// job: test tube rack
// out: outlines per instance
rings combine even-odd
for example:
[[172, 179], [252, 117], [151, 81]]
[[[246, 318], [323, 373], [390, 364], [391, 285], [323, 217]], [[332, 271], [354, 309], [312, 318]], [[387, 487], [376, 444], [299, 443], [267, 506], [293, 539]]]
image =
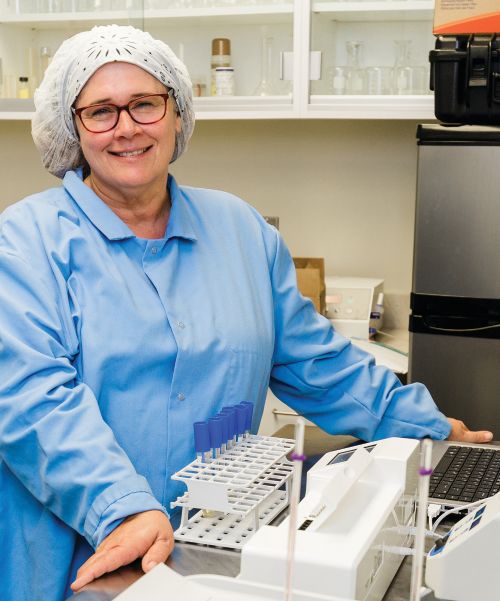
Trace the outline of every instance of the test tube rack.
[[[188, 491], [171, 503], [171, 507], [182, 507], [181, 525], [174, 533], [176, 540], [180, 541], [225, 548], [240, 549], [262, 525], [270, 523], [289, 503], [290, 481], [294, 465], [286, 459], [285, 455], [294, 449], [295, 440], [254, 435], [248, 435], [217, 458], [210, 461], [194, 461], [173, 475], [171, 479], [185, 482]], [[190, 518], [188, 513], [194, 509], [200, 510]]]

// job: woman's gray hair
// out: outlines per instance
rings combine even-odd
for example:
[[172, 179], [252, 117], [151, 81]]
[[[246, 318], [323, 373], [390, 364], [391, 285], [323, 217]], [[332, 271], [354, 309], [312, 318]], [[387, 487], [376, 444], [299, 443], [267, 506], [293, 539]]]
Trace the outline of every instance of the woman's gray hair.
[[107, 25], [95, 27], [89, 31], [79, 33], [63, 42], [55, 54], [34, 97], [35, 113], [32, 123], [32, 135], [47, 170], [61, 179], [67, 171], [84, 165], [84, 160], [74, 122], [71, 108], [83, 87], [97, 69], [110, 62], [125, 62], [138, 66], [152, 75], [172, 91], [181, 120], [181, 131], [176, 136], [175, 148], [171, 162], [175, 161], [184, 151], [193, 132], [195, 119], [192, 96], [192, 84], [185, 65], [179, 60], [167, 44], [154, 38], [148, 33], [130, 26]]

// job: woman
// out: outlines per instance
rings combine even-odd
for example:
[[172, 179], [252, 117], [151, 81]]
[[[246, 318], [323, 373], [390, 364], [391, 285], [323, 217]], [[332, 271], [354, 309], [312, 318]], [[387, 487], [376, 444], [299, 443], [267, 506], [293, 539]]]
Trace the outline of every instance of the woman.
[[330, 326], [297, 291], [293, 263], [281, 237], [250, 206], [223, 192], [179, 187], [167, 168], [183, 151], [192, 132], [194, 121], [189, 78], [185, 69], [166, 45], [131, 27], [105, 26], [75, 36], [60, 46], [36, 95], [33, 136], [48, 170], [63, 179], [62, 186], [28, 198], [9, 208], [2, 216], [0, 242], [0, 530], [4, 550], [0, 589], [2, 601], [59, 601], [102, 574], [141, 557], [144, 571], [168, 557], [174, 541], [166, 510], [182, 489], [169, 476], [193, 459], [192, 422], [209, 418], [223, 406], [250, 399], [255, 403], [255, 429], [262, 413], [268, 383], [279, 398], [329, 432], [355, 434], [366, 441], [391, 435], [400, 436], [486, 440], [489, 433], [469, 433], [462, 423], [443, 417], [422, 385], [401, 386], [391, 372], [374, 366], [372, 358], [332, 331]]

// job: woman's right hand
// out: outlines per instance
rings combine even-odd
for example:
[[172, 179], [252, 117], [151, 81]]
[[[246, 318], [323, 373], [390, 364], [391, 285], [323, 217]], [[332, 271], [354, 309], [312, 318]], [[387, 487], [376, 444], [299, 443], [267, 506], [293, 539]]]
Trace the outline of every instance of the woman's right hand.
[[76, 579], [71, 585], [71, 589], [76, 592], [84, 586], [106, 573], [111, 572], [142, 557], [142, 569], [146, 573], [159, 563], [164, 563], [172, 551], [174, 543], [173, 530], [167, 517], [161, 511], [151, 510], [128, 517], [104, 539], [95, 552], [78, 570]]

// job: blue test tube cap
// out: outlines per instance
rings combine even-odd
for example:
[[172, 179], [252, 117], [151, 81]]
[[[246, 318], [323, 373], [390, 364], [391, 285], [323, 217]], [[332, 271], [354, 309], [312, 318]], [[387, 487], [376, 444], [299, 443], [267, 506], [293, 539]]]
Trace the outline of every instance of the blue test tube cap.
[[210, 440], [210, 444], [212, 449], [220, 449], [221, 445], [223, 441], [223, 436], [222, 419], [219, 417], [213, 417], [208, 420]]
[[245, 429], [246, 431], [250, 431], [252, 426], [253, 412], [253, 410], [254, 406], [252, 402], [246, 401], [240, 402], [240, 406], [244, 406], [246, 410], [246, 420]]
[[211, 449], [210, 439], [209, 424], [208, 422], [195, 422], [193, 425], [194, 430], [195, 450], [197, 454], [206, 452]]
[[240, 435], [244, 434], [246, 429], [247, 415], [247, 408], [241, 405], [236, 405], [237, 425], [237, 434]]
[[236, 411], [234, 407], [224, 407], [221, 411], [221, 413], [226, 413], [229, 417], [229, 440], [232, 440], [237, 434], [237, 424]]
[[216, 417], [220, 418], [222, 425], [222, 443], [225, 444], [230, 440], [230, 418], [228, 414], [224, 412], [220, 412]]

